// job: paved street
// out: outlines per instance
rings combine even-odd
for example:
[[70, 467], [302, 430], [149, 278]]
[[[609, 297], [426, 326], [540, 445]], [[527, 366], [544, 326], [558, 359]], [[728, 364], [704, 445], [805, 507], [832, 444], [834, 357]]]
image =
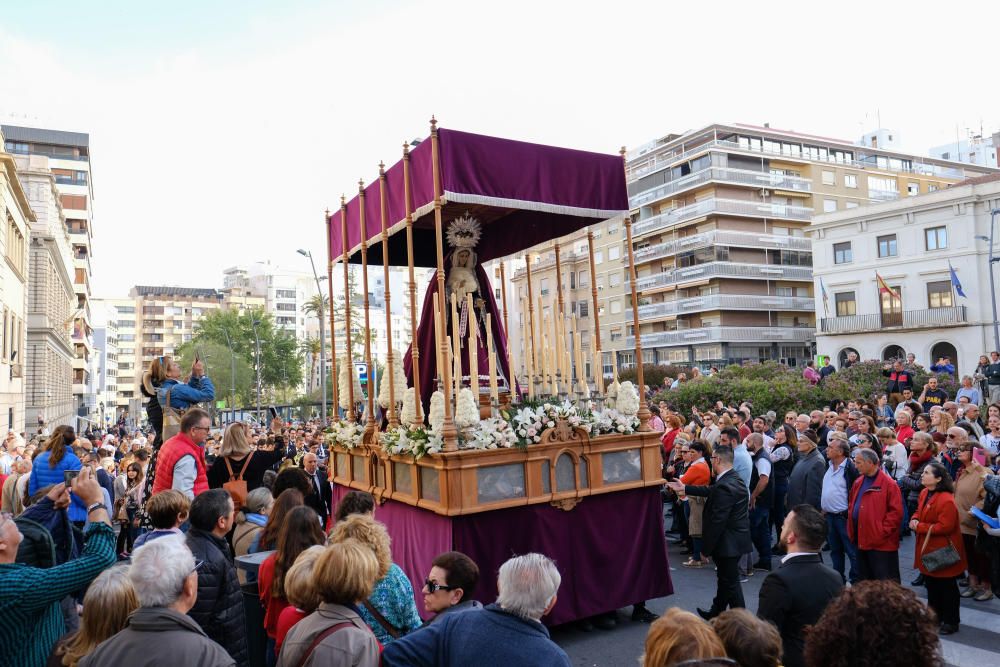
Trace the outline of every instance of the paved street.
[[[643, 650], [643, 644], [649, 625], [629, 621], [630, 607], [619, 611], [619, 626], [611, 631], [596, 630], [587, 633], [568, 627], [555, 629], [552, 634], [554, 640], [566, 650], [574, 664], [581, 667], [636, 666]], [[943, 639], [943, 653], [948, 664], [960, 667], [977, 667], [1000, 664], [1000, 600], [995, 599], [985, 603], [963, 600], [961, 613], [962, 623], [960, 632]], [[679, 554], [681, 546], [669, 544], [669, 559], [675, 595], [651, 601], [647, 606], [655, 613], [663, 613], [667, 608], [675, 606], [694, 612], [697, 606], [708, 608], [715, 591], [715, 571], [711, 566], [693, 570], [679, 566], [686, 558]], [[914, 540], [910, 537], [903, 540], [901, 558], [902, 580], [907, 583], [917, 576], [912, 568]], [[756, 610], [759, 590], [766, 573], [757, 572], [743, 587], [748, 609]], [[609, 576], [627, 576], [629, 573], [608, 573]], [[919, 588], [918, 595], [925, 598], [925, 589]]]

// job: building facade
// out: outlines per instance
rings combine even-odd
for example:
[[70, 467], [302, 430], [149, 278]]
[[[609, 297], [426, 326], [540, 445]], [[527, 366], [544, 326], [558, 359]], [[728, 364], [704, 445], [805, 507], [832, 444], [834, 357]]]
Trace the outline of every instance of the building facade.
[[88, 404], [88, 392], [92, 385], [90, 377], [91, 359], [94, 350], [92, 316], [90, 306], [92, 269], [91, 264], [93, 208], [93, 187], [91, 173], [89, 135], [82, 133], [4, 125], [2, 129], [7, 152], [20, 155], [48, 157], [48, 166], [54, 177], [66, 226], [70, 235], [73, 258], [73, 282], [76, 299], [73, 307], [72, 332], [71, 336], [74, 352], [72, 363], [72, 389], [75, 412], [79, 419], [76, 428], [84, 427], [88, 420], [93, 418], [92, 406]]
[[[813, 245], [818, 354], [830, 356], [838, 367], [852, 350], [863, 359], [891, 360], [912, 352], [919, 363], [927, 367], [942, 356], [949, 356], [960, 374], [972, 374], [979, 356], [995, 349], [990, 283], [989, 244], [992, 210], [1000, 209], [1000, 175], [975, 178], [948, 188], [910, 198], [817, 216], [808, 229]], [[966, 296], [962, 297], [951, 279], [950, 266]], [[876, 272], [895, 294], [879, 289]]]
[[63, 214], [58, 187], [46, 155], [16, 155], [17, 172], [35, 216], [29, 246], [29, 274], [28, 285], [25, 418], [27, 425], [44, 425], [51, 429], [59, 425], [77, 426], [77, 413], [73, 395], [73, 362], [75, 350], [71, 335], [77, 300], [74, 285], [75, 267], [71, 239]]
[[96, 372], [94, 398], [97, 403], [98, 421], [106, 428], [110, 424], [116, 423], [123, 409], [118, 408], [123, 402], [127, 405], [127, 400], [119, 397], [118, 377], [125, 374], [132, 380], [134, 371], [131, 366], [123, 372], [120, 367], [118, 322], [119, 316], [117, 307], [110, 300], [93, 299], [91, 303], [94, 320], [94, 328], [95, 350], [98, 361]]
[[[901, 153], [893, 149], [896, 138], [885, 128], [866, 135], [858, 144], [817, 136], [743, 124], [713, 124], [682, 135], [669, 135], [644, 145], [626, 156], [639, 300], [640, 326], [645, 362], [711, 365], [772, 358], [797, 366], [813, 356], [816, 326], [813, 281], [813, 250], [806, 232], [814, 214], [848, 211], [871, 204], [939, 191], [954, 182], [995, 171], [988, 168]], [[630, 311], [626, 315], [625, 349], [634, 347]]]
[[0, 150], [0, 224], [0, 252], [5, 260], [0, 266], [0, 306], [2, 310], [2, 330], [0, 334], [0, 419], [4, 429], [21, 433], [26, 431], [25, 418], [25, 383], [27, 292], [26, 284], [29, 270], [29, 255], [28, 242], [32, 225], [35, 220], [31, 206], [17, 175], [17, 168], [13, 155]]
[[[224, 295], [220, 291], [209, 288], [193, 288], [170, 286], [134, 286], [130, 292], [135, 308], [134, 314], [136, 337], [134, 348], [135, 369], [132, 374], [137, 390], [143, 373], [155, 358], [175, 354], [176, 349], [193, 338], [196, 323], [207, 313], [222, 308]], [[121, 337], [126, 328], [119, 327], [119, 344], [123, 345]]]

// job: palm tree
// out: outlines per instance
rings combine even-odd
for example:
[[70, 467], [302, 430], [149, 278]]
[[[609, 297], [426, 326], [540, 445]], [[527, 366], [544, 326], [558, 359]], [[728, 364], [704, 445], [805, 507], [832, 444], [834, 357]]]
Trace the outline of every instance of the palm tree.
[[306, 301], [302, 306], [302, 310], [305, 314], [320, 317], [322, 313], [323, 318], [329, 315], [329, 299], [325, 296], [317, 294]]
[[314, 384], [317, 365], [321, 347], [320, 340], [310, 337], [300, 342], [300, 348], [303, 353], [309, 360], [309, 378], [308, 391], [312, 391]]

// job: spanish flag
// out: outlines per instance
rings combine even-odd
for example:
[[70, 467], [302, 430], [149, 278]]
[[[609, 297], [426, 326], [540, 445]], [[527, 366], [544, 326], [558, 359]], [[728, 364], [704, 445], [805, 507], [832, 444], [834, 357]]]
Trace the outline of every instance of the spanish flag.
[[888, 294], [894, 298], [899, 299], [900, 295], [888, 285], [882, 277], [881, 277], [876, 270], [876, 278], [879, 292], [882, 294]]

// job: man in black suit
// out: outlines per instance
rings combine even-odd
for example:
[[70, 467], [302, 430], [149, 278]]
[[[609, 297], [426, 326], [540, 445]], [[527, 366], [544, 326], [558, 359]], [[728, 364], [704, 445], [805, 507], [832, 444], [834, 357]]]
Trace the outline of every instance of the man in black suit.
[[758, 614], [760, 618], [774, 623], [781, 634], [783, 645], [783, 664], [787, 667], [804, 667], [804, 628], [817, 622], [830, 601], [837, 597], [843, 589], [842, 576], [823, 564], [819, 553], [827, 534], [827, 525], [822, 513], [806, 503], [794, 507], [787, 516], [783, 525], [780, 540], [786, 551], [780, 568], [766, 577], [760, 590]]
[[686, 486], [677, 480], [667, 483], [679, 495], [707, 497], [703, 512], [703, 553], [712, 557], [717, 567], [717, 593], [709, 611], [698, 608], [698, 613], [707, 620], [719, 615], [728, 608], [743, 608], [745, 604], [740, 582], [738, 563], [741, 556], [752, 551], [748, 510], [749, 504], [749, 493], [743, 480], [733, 472], [733, 447], [722, 445], [715, 448], [712, 462], [716, 475], [715, 483], [710, 486]]
[[313, 508], [320, 516], [325, 530], [329, 516], [332, 511], [332, 490], [326, 469], [319, 467], [317, 454], [307, 453], [302, 457], [302, 468], [309, 477], [313, 492], [305, 496], [304, 501], [306, 505]]

